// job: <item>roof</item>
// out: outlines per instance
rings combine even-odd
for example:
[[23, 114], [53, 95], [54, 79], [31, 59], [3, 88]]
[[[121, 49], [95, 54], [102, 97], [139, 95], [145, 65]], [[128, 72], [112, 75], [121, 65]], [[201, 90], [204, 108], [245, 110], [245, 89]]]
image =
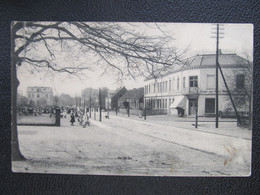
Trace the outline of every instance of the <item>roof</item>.
[[117, 89], [116, 90], [113, 95], [112, 98], [116, 96], [123, 91], [127, 91], [128, 90], [124, 87]]
[[[215, 66], [216, 64], [216, 54], [206, 54], [202, 55], [197, 55], [190, 59], [190, 61], [187, 66], [189, 67], [196, 66]], [[244, 64], [249, 62], [246, 59], [242, 58], [239, 56], [235, 54], [219, 54], [218, 59], [219, 64], [222, 65], [231, 65]]]
[[52, 93], [52, 88], [50, 87], [36, 86], [30, 86], [28, 87], [27, 88], [27, 93], [30, 92], [30, 93], [33, 92], [48, 92]]
[[[172, 69], [167, 71], [162, 71], [159, 75], [158, 73], [158, 77], [167, 75], [184, 70], [195, 68], [212, 67], [210, 66], [215, 67], [216, 65], [216, 54], [203, 54], [201, 55], [196, 55], [192, 57], [188, 58], [184, 65], [181, 67], [178, 65], [177, 65], [173, 68]], [[238, 65], [244, 65], [249, 63], [249, 61], [235, 54], [224, 54], [220, 53], [218, 56], [218, 61], [221, 66], [234, 66], [234, 67]], [[148, 80], [155, 79], [152, 77], [147, 79], [145, 80]]]
[[142, 87], [142, 88], [135, 89], [137, 88], [135, 88], [131, 90], [129, 90], [118, 100], [124, 101], [128, 99], [137, 100], [143, 97], [144, 95], [144, 88]]

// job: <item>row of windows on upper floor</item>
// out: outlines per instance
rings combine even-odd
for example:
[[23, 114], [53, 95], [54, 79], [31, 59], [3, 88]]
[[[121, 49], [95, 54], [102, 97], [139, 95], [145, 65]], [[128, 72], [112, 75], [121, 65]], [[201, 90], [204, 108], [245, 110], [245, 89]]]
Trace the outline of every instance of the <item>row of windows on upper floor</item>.
[[[46, 94], [41, 94], [43, 95], [37, 94], [33, 94], [35, 93], [30, 94], [29, 92], [28, 97], [28, 98], [32, 98], [37, 97], [38, 98], [43, 97], [50, 98], [51, 96], [52, 95]], [[44, 95], [45, 95], [45, 96], [44, 97]]]
[[[146, 94], [155, 93], [159, 93], [171, 91], [180, 90], [180, 79], [178, 76], [176, 83], [175, 85], [175, 78], [170, 79], [167, 81], [158, 82], [149, 84], [150, 85], [145, 85], [144, 92]], [[186, 77], [182, 77], [182, 89], [184, 89], [187, 87], [198, 87], [198, 76], [189, 76], [189, 86], [186, 86]], [[236, 79], [235, 88], [238, 89], [244, 89], [245, 87], [245, 75], [241, 74], [237, 74], [239, 75], [236, 75]], [[215, 75], [207, 75], [207, 80], [205, 84], [207, 89], [211, 90], [215, 89]]]
[[51, 92], [51, 88], [28, 88], [28, 92], [31, 91], [41, 92], [42, 91], [47, 92]]
[[[170, 79], [167, 81], [158, 82], [147, 85], [145, 85], [144, 92], [145, 94], [154, 93], [158, 93], [170, 91], [179, 90], [180, 88], [180, 80], [179, 76], [176, 80], [176, 85], [175, 82], [175, 78]], [[198, 76], [190, 76], [189, 79], [189, 87], [198, 87]], [[182, 88], [186, 88], [186, 77], [182, 77]]]

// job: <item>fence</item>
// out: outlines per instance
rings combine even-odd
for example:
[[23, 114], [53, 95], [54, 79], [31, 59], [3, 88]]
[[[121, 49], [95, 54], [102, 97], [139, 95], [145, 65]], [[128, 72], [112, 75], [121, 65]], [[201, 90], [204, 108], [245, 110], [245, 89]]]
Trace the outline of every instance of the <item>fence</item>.
[[167, 113], [167, 109], [148, 109], [147, 108], [146, 113], [147, 116], [152, 115], [166, 115]]
[[[143, 110], [135, 109], [131, 109], [129, 110], [130, 114], [131, 115], [135, 115], [140, 116], [138, 115], [143, 115]], [[127, 109], [119, 109], [119, 113], [128, 114], [128, 113]]]
[[48, 113], [34, 112], [18, 112], [17, 115], [17, 125], [21, 125], [36, 126], [60, 126], [60, 123], [61, 113], [59, 108], [57, 108], [51, 113], [46, 114]]

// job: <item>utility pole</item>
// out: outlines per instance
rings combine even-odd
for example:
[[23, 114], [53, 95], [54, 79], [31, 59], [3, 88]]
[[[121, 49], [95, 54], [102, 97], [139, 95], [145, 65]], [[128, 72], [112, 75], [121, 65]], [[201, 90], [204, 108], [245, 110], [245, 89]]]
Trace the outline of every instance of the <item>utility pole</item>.
[[215, 127], [218, 128], [218, 58], [219, 42], [219, 24], [217, 24], [217, 35], [216, 50], [216, 122]]
[[216, 98], [216, 110], [215, 108], [216, 112], [215, 127], [216, 128], [218, 128], [219, 124], [219, 108], [218, 101], [219, 103], [218, 96], [219, 96], [218, 93], [219, 89], [218, 91], [218, 65], [219, 49], [219, 38], [224, 38], [219, 36], [220, 34], [224, 34], [219, 32], [220, 30], [224, 30], [222, 29], [220, 29], [220, 24], [215, 24], [217, 25], [215, 30], [217, 31], [212, 33], [217, 35], [215, 36], [217, 37], [213, 37], [211, 38], [216, 38], [216, 84], [215, 82], [216, 86], [215, 87], [216, 95], [215, 100]]
[[226, 88], [231, 101], [233, 107], [235, 111], [236, 116], [238, 121], [238, 124], [241, 125], [241, 122], [240, 117], [237, 110], [230, 91], [229, 89], [223, 73], [221, 68], [219, 64], [218, 64], [220, 72], [224, 82]]
[[101, 90], [99, 87], [99, 112], [100, 110], [99, 115], [100, 115], [99, 118], [100, 123], [102, 121], [101, 117], [102, 119], [102, 115], [101, 108], [102, 110], [101, 101]]
[[92, 110], [91, 105], [92, 107], [91, 103], [92, 105], [91, 99], [92, 101], [92, 97], [91, 96], [92, 96], [91, 91], [91, 87], [90, 90], [90, 99], [89, 97], [90, 107], [89, 105], [90, 111], [89, 109], [90, 115], [90, 119], [91, 117], [91, 108]]
[[146, 120], [146, 100], [144, 96], [144, 120]]

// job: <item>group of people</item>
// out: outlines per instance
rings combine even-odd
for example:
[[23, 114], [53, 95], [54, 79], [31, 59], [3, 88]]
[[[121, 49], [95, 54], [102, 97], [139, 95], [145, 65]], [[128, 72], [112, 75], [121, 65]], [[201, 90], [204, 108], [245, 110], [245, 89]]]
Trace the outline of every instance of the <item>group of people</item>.
[[79, 124], [79, 125], [83, 127], [84, 128], [88, 125], [89, 127], [90, 123], [89, 117], [88, 113], [80, 113], [80, 114], [72, 112], [70, 116], [70, 122], [72, 126], [73, 126], [76, 120], [77, 117]]

